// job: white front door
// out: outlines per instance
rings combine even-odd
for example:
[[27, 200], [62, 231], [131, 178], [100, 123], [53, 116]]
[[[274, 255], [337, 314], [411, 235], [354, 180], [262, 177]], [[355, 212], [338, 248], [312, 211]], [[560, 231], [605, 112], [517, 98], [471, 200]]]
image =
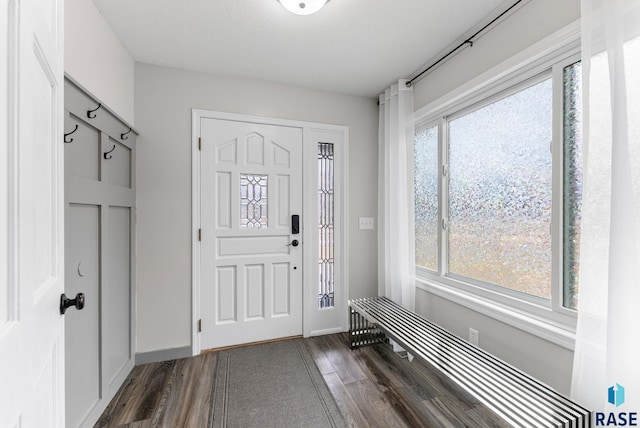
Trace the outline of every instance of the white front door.
[[237, 121], [202, 118], [200, 122], [201, 152], [200, 164], [201, 180], [201, 211], [200, 308], [202, 332], [200, 347], [206, 349], [291, 336], [302, 335], [302, 128]]
[[0, 182], [0, 426], [25, 428], [64, 427], [64, 323], [59, 311], [60, 296], [63, 291], [64, 262], [62, 102], [63, 98], [63, 0], [2, 0], [0, 7]]

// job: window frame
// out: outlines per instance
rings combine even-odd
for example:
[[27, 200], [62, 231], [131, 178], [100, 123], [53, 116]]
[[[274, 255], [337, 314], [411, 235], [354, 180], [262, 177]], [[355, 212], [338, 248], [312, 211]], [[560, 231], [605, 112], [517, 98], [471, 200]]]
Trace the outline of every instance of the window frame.
[[[575, 22], [566, 27], [439, 99], [414, 112], [415, 132], [438, 125], [438, 253], [437, 272], [416, 265], [416, 287], [460, 304], [551, 341], [569, 349], [573, 349], [577, 311], [563, 307], [562, 237], [563, 169], [563, 69], [580, 60], [580, 22]], [[551, 296], [549, 300], [447, 272], [448, 240], [447, 231], [442, 227], [448, 216], [448, 153], [448, 122], [467, 113], [509, 96], [548, 78], [552, 79], [552, 195], [551, 234], [552, 257], [551, 264]], [[413, 186], [413, 161], [410, 180]]]

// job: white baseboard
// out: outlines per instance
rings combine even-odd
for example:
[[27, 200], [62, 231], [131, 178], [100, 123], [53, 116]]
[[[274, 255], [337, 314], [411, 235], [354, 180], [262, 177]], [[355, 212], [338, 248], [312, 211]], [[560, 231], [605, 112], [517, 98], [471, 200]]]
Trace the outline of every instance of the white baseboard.
[[335, 328], [320, 330], [314, 330], [309, 333], [308, 337], [318, 336], [332, 334], [341, 333], [348, 330], [345, 330], [341, 327], [337, 327]]

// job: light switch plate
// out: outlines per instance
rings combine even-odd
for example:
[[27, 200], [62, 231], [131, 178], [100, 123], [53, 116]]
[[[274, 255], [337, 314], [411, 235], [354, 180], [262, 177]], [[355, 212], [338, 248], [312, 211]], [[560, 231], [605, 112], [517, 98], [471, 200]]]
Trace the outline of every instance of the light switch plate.
[[364, 230], [370, 230], [374, 229], [374, 218], [366, 217], [363, 217], [359, 218], [359, 229]]

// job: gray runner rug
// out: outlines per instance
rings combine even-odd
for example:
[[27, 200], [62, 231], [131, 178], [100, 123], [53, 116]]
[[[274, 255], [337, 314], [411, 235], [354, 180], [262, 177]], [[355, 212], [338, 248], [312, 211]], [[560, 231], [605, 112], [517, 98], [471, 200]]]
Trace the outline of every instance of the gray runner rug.
[[345, 423], [334, 400], [314, 362], [313, 358], [303, 339], [295, 339], [219, 351], [212, 395], [212, 414], [209, 419], [211, 428], [233, 427], [279, 427], [346, 427]]

